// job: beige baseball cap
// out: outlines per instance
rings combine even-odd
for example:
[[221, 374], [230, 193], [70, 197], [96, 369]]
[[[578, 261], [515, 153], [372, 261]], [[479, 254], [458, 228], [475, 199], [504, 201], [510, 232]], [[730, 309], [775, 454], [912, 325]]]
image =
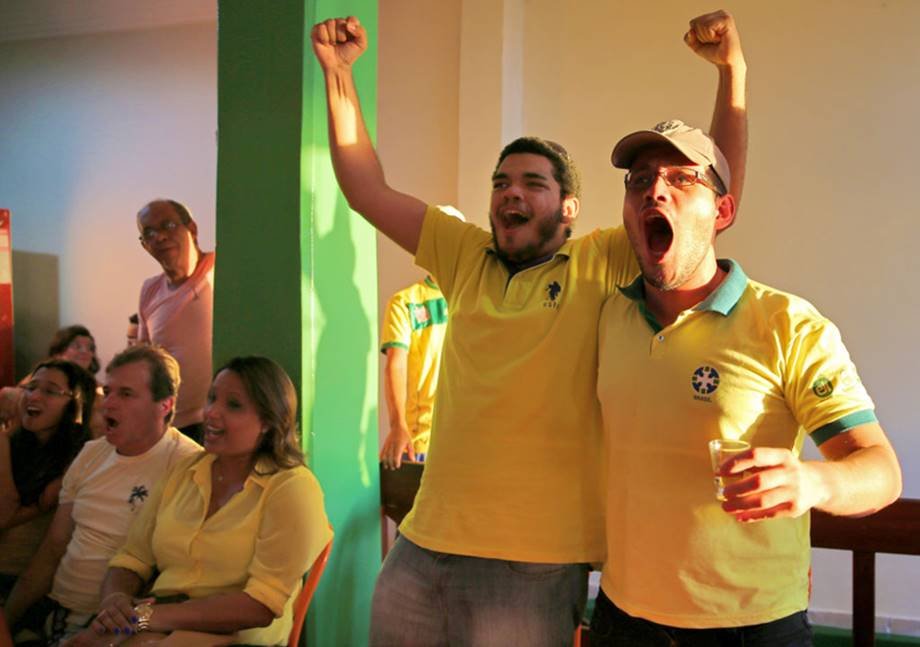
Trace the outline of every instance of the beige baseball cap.
[[700, 165], [711, 166], [727, 191], [730, 186], [730, 171], [728, 162], [711, 137], [700, 129], [692, 127], [679, 120], [670, 120], [656, 124], [652, 129], [634, 132], [622, 138], [614, 147], [611, 156], [613, 167], [628, 169], [641, 150], [649, 145], [664, 143], [669, 144], [693, 162]]

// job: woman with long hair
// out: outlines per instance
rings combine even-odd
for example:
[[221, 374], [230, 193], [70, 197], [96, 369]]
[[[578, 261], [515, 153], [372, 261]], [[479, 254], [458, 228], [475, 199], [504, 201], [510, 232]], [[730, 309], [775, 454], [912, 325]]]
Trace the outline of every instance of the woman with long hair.
[[47, 355], [51, 358], [59, 358], [68, 360], [77, 364], [94, 375], [98, 372], [100, 365], [96, 352], [96, 344], [94, 338], [88, 329], [84, 326], [77, 324], [60, 329], [56, 332], [50, 343]]
[[55, 507], [64, 472], [89, 437], [86, 425], [94, 404], [96, 385], [94, 378], [75, 363], [61, 359], [51, 359], [38, 364], [25, 381], [19, 403], [19, 416], [0, 427], [0, 573], [14, 576], [22, 570], [36, 548], [51, 515], [43, 514]]
[[[226, 642], [260, 645], [285, 644], [291, 629], [291, 601], [298, 591], [302, 576], [332, 536], [325, 513], [322, 492], [313, 474], [306, 467], [298, 444], [296, 391], [287, 374], [273, 361], [263, 357], [240, 357], [233, 359], [215, 373], [205, 409], [204, 452], [178, 463], [134, 520], [125, 545], [112, 560], [103, 585], [100, 609], [91, 627], [77, 638], [74, 644], [91, 644], [101, 638], [106, 645], [130, 633], [143, 632], [144, 645], [176, 630], [226, 634]], [[154, 572], [158, 572], [151, 589], [152, 601], [139, 604], [135, 597]]]

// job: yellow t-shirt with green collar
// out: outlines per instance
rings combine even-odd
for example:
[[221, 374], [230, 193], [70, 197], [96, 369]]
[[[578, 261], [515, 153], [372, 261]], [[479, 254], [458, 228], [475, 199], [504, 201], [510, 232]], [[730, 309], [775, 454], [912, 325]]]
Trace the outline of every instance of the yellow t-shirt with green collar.
[[381, 352], [385, 353], [387, 348], [396, 347], [407, 350], [407, 395], [405, 409], [406, 424], [416, 453], [424, 453], [428, 451], [435, 391], [439, 374], [441, 351], [448, 321], [447, 304], [439, 288], [429, 276], [422, 280], [394, 294], [388, 302], [381, 331]]
[[430, 447], [421, 486], [413, 508], [399, 529], [409, 540], [429, 550], [480, 557], [547, 563], [599, 562], [604, 556], [602, 427], [595, 389], [597, 366], [597, 323], [603, 301], [638, 271], [623, 229], [605, 230], [567, 241], [550, 260], [512, 275], [493, 251], [490, 233], [428, 207], [415, 260], [434, 277], [449, 304], [450, 320], [443, 349]]
[[621, 290], [628, 298], [609, 299], [600, 320], [598, 395], [602, 404], [608, 453], [607, 554], [601, 585], [606, 595], [625, 612], [663, 625], [692, 628], [731, 627], [769, 622], [807, 608], [810, 555], [809, 516], [742, 524], [723, 511], [715, 496], [707, 442], [714, 438], [743, 439], [755, 446], [786, 447], [799, 454], [806, 434], [817, 444], [858, 425], [875, 421], [874, 406], [858, 376], [835, 326], [804, 300], [747, 279], [739, 265], [731, 261], [719, 261], [730, 272], [719, 288], [698, 306], [682, 313], [673, 324], [662, 329], [645, 309], [642, 277]]

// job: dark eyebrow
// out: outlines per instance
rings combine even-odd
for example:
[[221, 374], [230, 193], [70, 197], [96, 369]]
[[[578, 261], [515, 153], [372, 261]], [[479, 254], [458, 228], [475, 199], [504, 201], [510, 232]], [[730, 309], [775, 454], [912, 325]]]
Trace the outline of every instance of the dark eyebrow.
[[546, 181], [549, 181], [549, 177], [544, 175], [540, 173], [532, 172], [525, 172], [524, 177], [528, 179], [538, 179]]
[[491, 178], [494, 182], [494, 180], [499, 179], [508, 179], [508, 175], [506, 173], [502, 172], [495, 172]]

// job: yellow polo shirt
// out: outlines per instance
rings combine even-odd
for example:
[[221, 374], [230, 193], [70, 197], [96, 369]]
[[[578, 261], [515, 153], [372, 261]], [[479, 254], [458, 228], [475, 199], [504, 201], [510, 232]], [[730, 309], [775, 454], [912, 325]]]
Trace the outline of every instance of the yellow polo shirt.
[[131, 527], [125, 544], [108, 565], [130, 569], [146, 579], [157, 569], [159, 573], [152, 588], [153, 595], [166, 596], [183, 593], [194, 599], [225, 593], [244, 592], [270, 609], [277, 619], [267, 627], [238, 632], [236, 642], [261, 645], [286, 644], [292, 625], [291, 604], [300, 589], [302, 576], [332, 536], [324, 508], [322, 491], [313, 474], [305, 467], [284, 469], [270, 475], [250, 474], [241, 490], [209, 518], [205, 519], [211, 492], [211, 467], [215, 455], [202, 453], [178, 463], [140, 512]]
[[406, 422], [416, 453], [426, 453], [428, 449], [435, 393], [438, 377], [442, 347], [448, 320], [447, 303], [438, 287], [430, 278], [426, 278], [395, 293], [388, 302], [381, 331], [381, 353], [392, 346], [407, 350], [407, 394], [405, 414]]
[[665, 625], [692, 628], [730, 627], [768, 622], [805, 609], [808, 601], [809, 516], [742, 524], [723, 511], [715, 496], [707, 442], [714, 438], [743, 439], [755, 446], [786, 447], [798, 454], [807, 434], [818, 444], [857, 425], [875, 421], [873, 405], [842, 342], [837, 328], [804, 300], [747, 279], [740, 267], [731, 261], [719, 261], [730, 272], [719, 288], [697, 307], [681, 313], [674, 323], [662, 329], [646, 310], [642, 277], [621, 291], [630, 298], [610, 299], [604, 306], [600, 326], [598, 393], [603, 409], [608, 452], [607, 555], [601, 586], [610, 599], [627, 613]]
[[445, 296], [450, 309], [427, 464], [415, 505], [399, 529], [411, 541], [430, 550], [478, 557], [548, 563], [599, 562], [604, 556], [602, 427], [595, 387], [597, 364], [597, 323], [603, 301], [620, 285], [636, 274], [637, 267], [623, 229], [599, 231], [567, 242], [547, 261], [512, 275], [494, 253], [490, 233], [428, 207], [415, 261], [431, 273]]

